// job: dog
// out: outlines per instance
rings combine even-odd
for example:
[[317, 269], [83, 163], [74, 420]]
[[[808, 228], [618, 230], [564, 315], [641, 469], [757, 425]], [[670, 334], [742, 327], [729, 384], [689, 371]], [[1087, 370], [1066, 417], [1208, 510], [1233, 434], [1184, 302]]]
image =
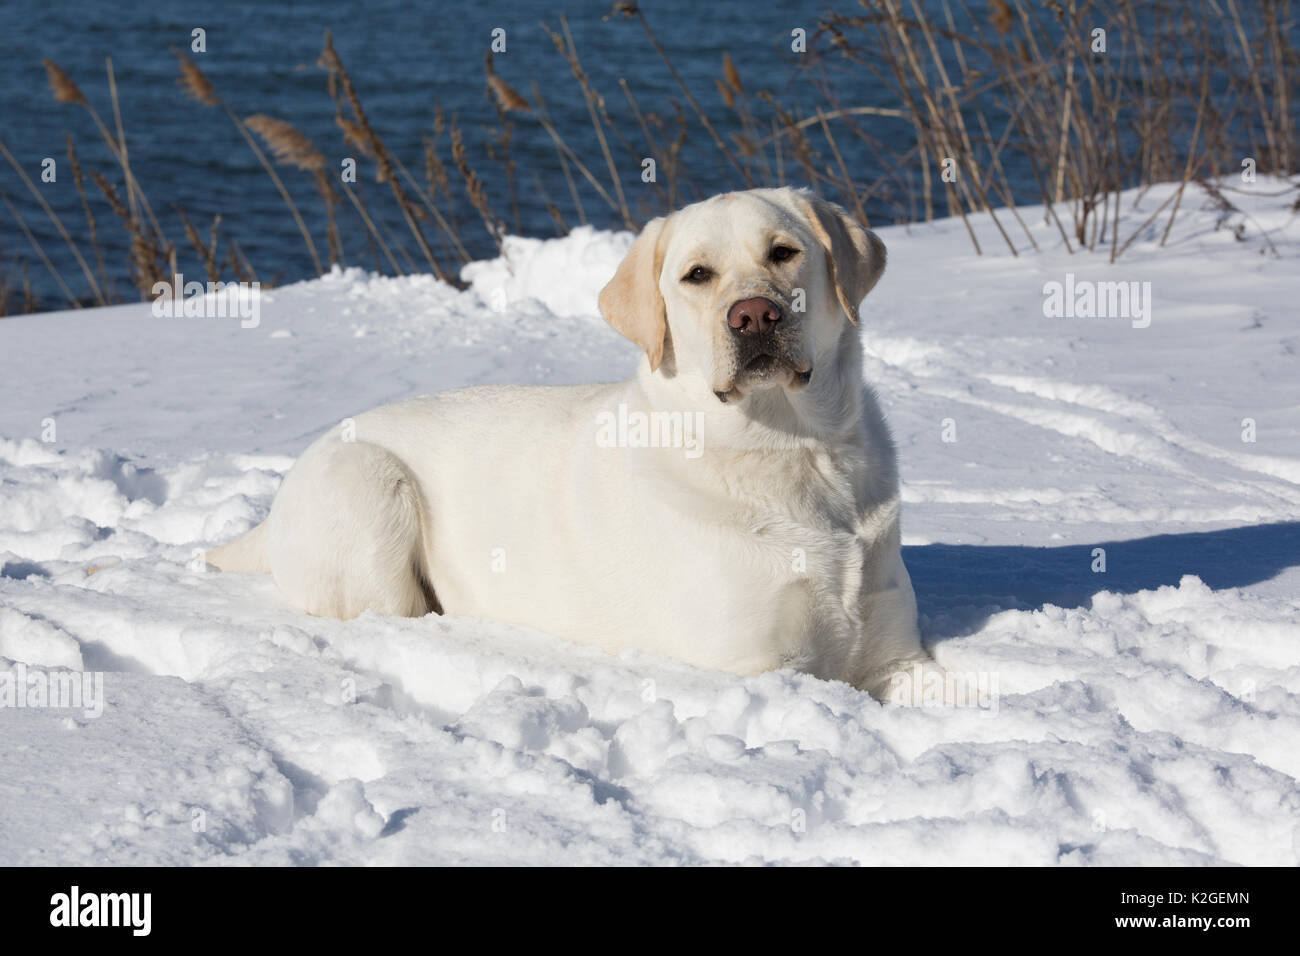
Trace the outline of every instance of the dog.
[[787, 667], [887, 697], [894, 677], [933, 664], [920, 641], [914, 593], [901, 557], [899, 480], [892, 438], [874, 395], [864, 382], [858, 308], [886, 267], [884, 243], [840, 208], [805, 190], [782, 188], [721, 194], [647, 223], [598, 299], [604, 320], [645, 352], [634, 377], [612, 385], [476, 387], [411, 398], [367, 412], [316, 440], [288, 471], [265, 523], [206, 556], [218, 570], [269, 572], [287, 601], [309, 614], [348, 619], [364, 612], [417, 617], [434, 612], [522, 625], [613, 652], [634, 649], [744, 676]]

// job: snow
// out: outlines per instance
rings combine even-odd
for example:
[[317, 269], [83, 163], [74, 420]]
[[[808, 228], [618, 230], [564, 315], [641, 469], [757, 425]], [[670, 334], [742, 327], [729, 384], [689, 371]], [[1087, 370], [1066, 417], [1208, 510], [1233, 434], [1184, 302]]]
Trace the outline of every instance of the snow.
[[[423, 276], [383, 278], [352, 270], [262, 293], [257, 327], [231, 319], [153, 318], [147, 304], [0, 320], [0, 703], [6, 674], [103, 674], [104, 708], [0, 706], [0, 864], [276, 864], [856, 862], [866, 864], [1295, 864], [1300, 861], [1300, 382], [1297, 361], [1300, 233], [1284, 181], [1225, 189], [1240, 211], [1224, 214], [1193, 186], [1163, 249], [1161, 218], [1112, 266], [1103, 253], [1069, 255], [1039, 209], [1020, 210], [1042, 250], [1009, 255], [987, 217], [974, 217], [986, 255], [974, 255], [960, 220], [882, 229], [891, 265], [863, 309], [866, 367], [897, 436], [904, 479], [904, 538], [928, 644], [948, 670], [981, 680], [980, 706], [910, 708], [880, 704], [849, 687], [783, 671], [745, 680], [635, 653], [614, 657], [543, 634], [474, 619], [309, 619], [286, 607], [267, 577], [206, 572], [194, 556], [263, 518], [282, 475], [311, 438], [350, 415], [404, 395], [483, 382], [570, 383], [625, 377], [638, 354], [598, 319], [594, 298], [632, 238], [583, 228], [560, 240], [508, 239], [507, 258], [467, 266], [465, 292]], [[1080, 281], [1151, 282], [1149, 327], [1124, 318], [1048, 318], [1044, 285]], [[1122, 238], [1143, 222], [1174, 186], [1125, 194]]]

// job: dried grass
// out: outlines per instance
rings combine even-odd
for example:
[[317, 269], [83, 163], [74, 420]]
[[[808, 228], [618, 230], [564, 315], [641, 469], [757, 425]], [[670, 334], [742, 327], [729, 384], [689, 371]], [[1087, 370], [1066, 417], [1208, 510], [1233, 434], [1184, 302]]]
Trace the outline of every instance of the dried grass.
[[[431, 133], [418, 137], [419, 182], [384, 140], [328, 33], [318, 60], [338, 131], [319, 131], [370, 167], [381, 192], [340, 179], [334, 153], [284, 118], [235, 115], [194, 60], [177, 49], [180, 88], [197, 103], [225, 111], [280, 193], [319, 272], [315, 239], [274, 166], [309, 174], [320, 197], [330, 262], [344, 263], [344, 238], [366, 243], [377, 268], [399, 274], [421, 267], [455, 283], [449, 264], [468, 262], [478, 222], [499, 251], [509, 222], [520, 229], [518, 181], [527, 180], [559, 233], [590, 220], [635, 228], [645, 219], [717, 190], [800, 181], [849, 208], [857, 219], [929, 219], [944, 212], [965, 220], [974, 249], [983, 252], [973, 221], [991, 222], [1011, 255], [1039, 246], [1017, 203], [1038, 200], [1068, 250], [1121, 254], [1135, 239], [1118, 234], [1122, 190], [1172, 180], [1179, 188], [1151, 218], [1168, 238], [1188, 186], [1239, 170], [1241, 155], [1253, 156], [1259, 173], [1290, 173], [1297, 152], [1292, 0], [1194, 5], [1168, 0], [1061, 0], [1041, 5], [1022, 0], [869, 0], [826, 15], [809, 30], [809, 49], [789, 76], [745, 75], [729, 52], [719, 58], [714, 116], [698, 100], [637, 3], [622, 0], [606, 16], [614, 45], [623, 21], [634, 21], [681, 95], [645, 108], [622, 78], [617, 116], [582, 61], [566, 19], [548, 32], [586, 107], [586, 121], [559, 128], [536, 81], [524, 96], [505, 74], [506, 59], [484, 58], [486, 105], [482, 115], [448, 121], [438, 107]], [[175, 267], [176, 255], [134, 174], [111, 60], [105, 63], [115, 129], [110, 129], [76, 81], [53, 61], [42, 60], [54, 101], [86, 109], [121, 174], [121, 190], [95, 169], [88, 173], [128, 234], [132, 282], [142, 289]], [[76, 259], [91, 302], [112, 301], [112, 285], [72, 139], [67, 148], [97, 268], [93, 271], [51, 209], [46, 211]], [[185, 237], [207, 273], [250, 281], [257, 273], [232, 236], [218, 252], [216, 216], [206, 240], [180, 209], [175, 210]], [[550, 195], [536, 157], [538, 143], [547, 143], [568, 194]], [[1094, 26], [1126, 45], [1123, 55], [1093, 54], [1087, 40]], [[872, 87], [872, 102], [854, 101], [840, 73]], [[54, 267], [6, 196], [5, 203], [46, 268]], [[658, 175], [638, 188], [630, 186], [645, 159], [652, 159]], [[941, 161], [951, 159], [958, 174], [951, 183], [938, 175]], [[76, 304], [72, 283], [55, 274], [63, 296]], [[389, 227], [399, 216], [407, 227], [400, 237]]]

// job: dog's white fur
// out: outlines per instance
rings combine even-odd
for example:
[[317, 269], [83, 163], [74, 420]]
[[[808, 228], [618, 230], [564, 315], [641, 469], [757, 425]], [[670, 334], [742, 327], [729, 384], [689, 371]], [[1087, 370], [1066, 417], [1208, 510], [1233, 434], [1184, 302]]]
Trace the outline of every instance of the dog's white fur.
[[[724, 194], [649, 223], [599, 299], [604, 318], [647, 352], [635, 376], [618, 384], [565, 387], [479, 387], [414, 398], [370, 411], [354, 419], [355, 437], [334, 428], [308, 448], [286, 477], [266, 522], [207, 557], [219, 569], [269, 571], [288, 600], [310, 614], [349, 618], [364, 612], [414, 616], [434, 610], [528, 626], [611, 651], [634, 648], [746, 676], [786, 666], [885, 695], [892, 675], [928, 659], [919, 640], [914, 594], [900, 554], [898, 477], [892, 439], [872, 393], [863, 383], [857, 307], [884, 269], [884, 245], [839, 209], [803, 191], [786, 189]], [[632, 412], [701, 413], [698, 458], [678, 448], [614, 447], [598, 440], [599, 423], [622, 406]], [[775, 369], [747, 373], [726, 313], [733, 302], [761, 295], [782, 306], [780, 361]], [[775, 244], [797, 251], [787, 262], [772, 261]], [[698, 266], [712, 273], [706, 281], [683, 281]]]

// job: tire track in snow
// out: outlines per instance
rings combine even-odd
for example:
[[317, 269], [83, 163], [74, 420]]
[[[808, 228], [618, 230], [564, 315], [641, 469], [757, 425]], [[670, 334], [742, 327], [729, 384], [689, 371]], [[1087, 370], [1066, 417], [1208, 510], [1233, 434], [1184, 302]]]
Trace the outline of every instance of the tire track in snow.
[[[1176, 429], [1158, 409], [1101, 386], [1058, 382], [1031, 376], [969, 371], [976, 361], [962, 362], [954, 350], [918, 340], [874, 337], [866, 346], [867, 356], [903, 373], [923, 393], [1004, 416], [1073, 439], [1086, 441], [1112, 455], [1162, 470], [1200, 488], [1258, 501], [1268, 508], [1268, 517], [1293, 517], [1300, 513], [1300, 460], [1230, 452]], [[1268, 479], [1262, 482], [1204, 476], [1202, 470], [1177, 458], [1177, 449]], [[1028, 395], [1047, 404], [1039, 407], [980, 396], [970, 388], [942, 384], [936, 380], [967, 381], [973, 379], [1001, 392]], [[1142, 430], [1137, 432], [1106, 423], [1099, 415], [1113, 415]], [[1233, 513], [1208, 514], [1200, 520], [1259, 520]], [[1097, 414], [1086, 414], [1062, 408], [1062, 402]], [[1193, 520], [1194, 511], [1181, 520]]]
[[1136, 420], [1153, 432], [1159, 433], [1166, 442], [1203, 456], [1225, 462], [1241, 470], [1256, 472], [1295, 485], [1300, 485], [1300, 459], [1231, 452], [1175, 428], [1156, 407], [1125, 397], [1104, 386], [1095, 385], [1083, 386], [1067, 382], [1058, 382], [1026, 376], [977, 373], [979, 377], [994, 385], [1037, 396], [1049, 401], [1063, 401]]

